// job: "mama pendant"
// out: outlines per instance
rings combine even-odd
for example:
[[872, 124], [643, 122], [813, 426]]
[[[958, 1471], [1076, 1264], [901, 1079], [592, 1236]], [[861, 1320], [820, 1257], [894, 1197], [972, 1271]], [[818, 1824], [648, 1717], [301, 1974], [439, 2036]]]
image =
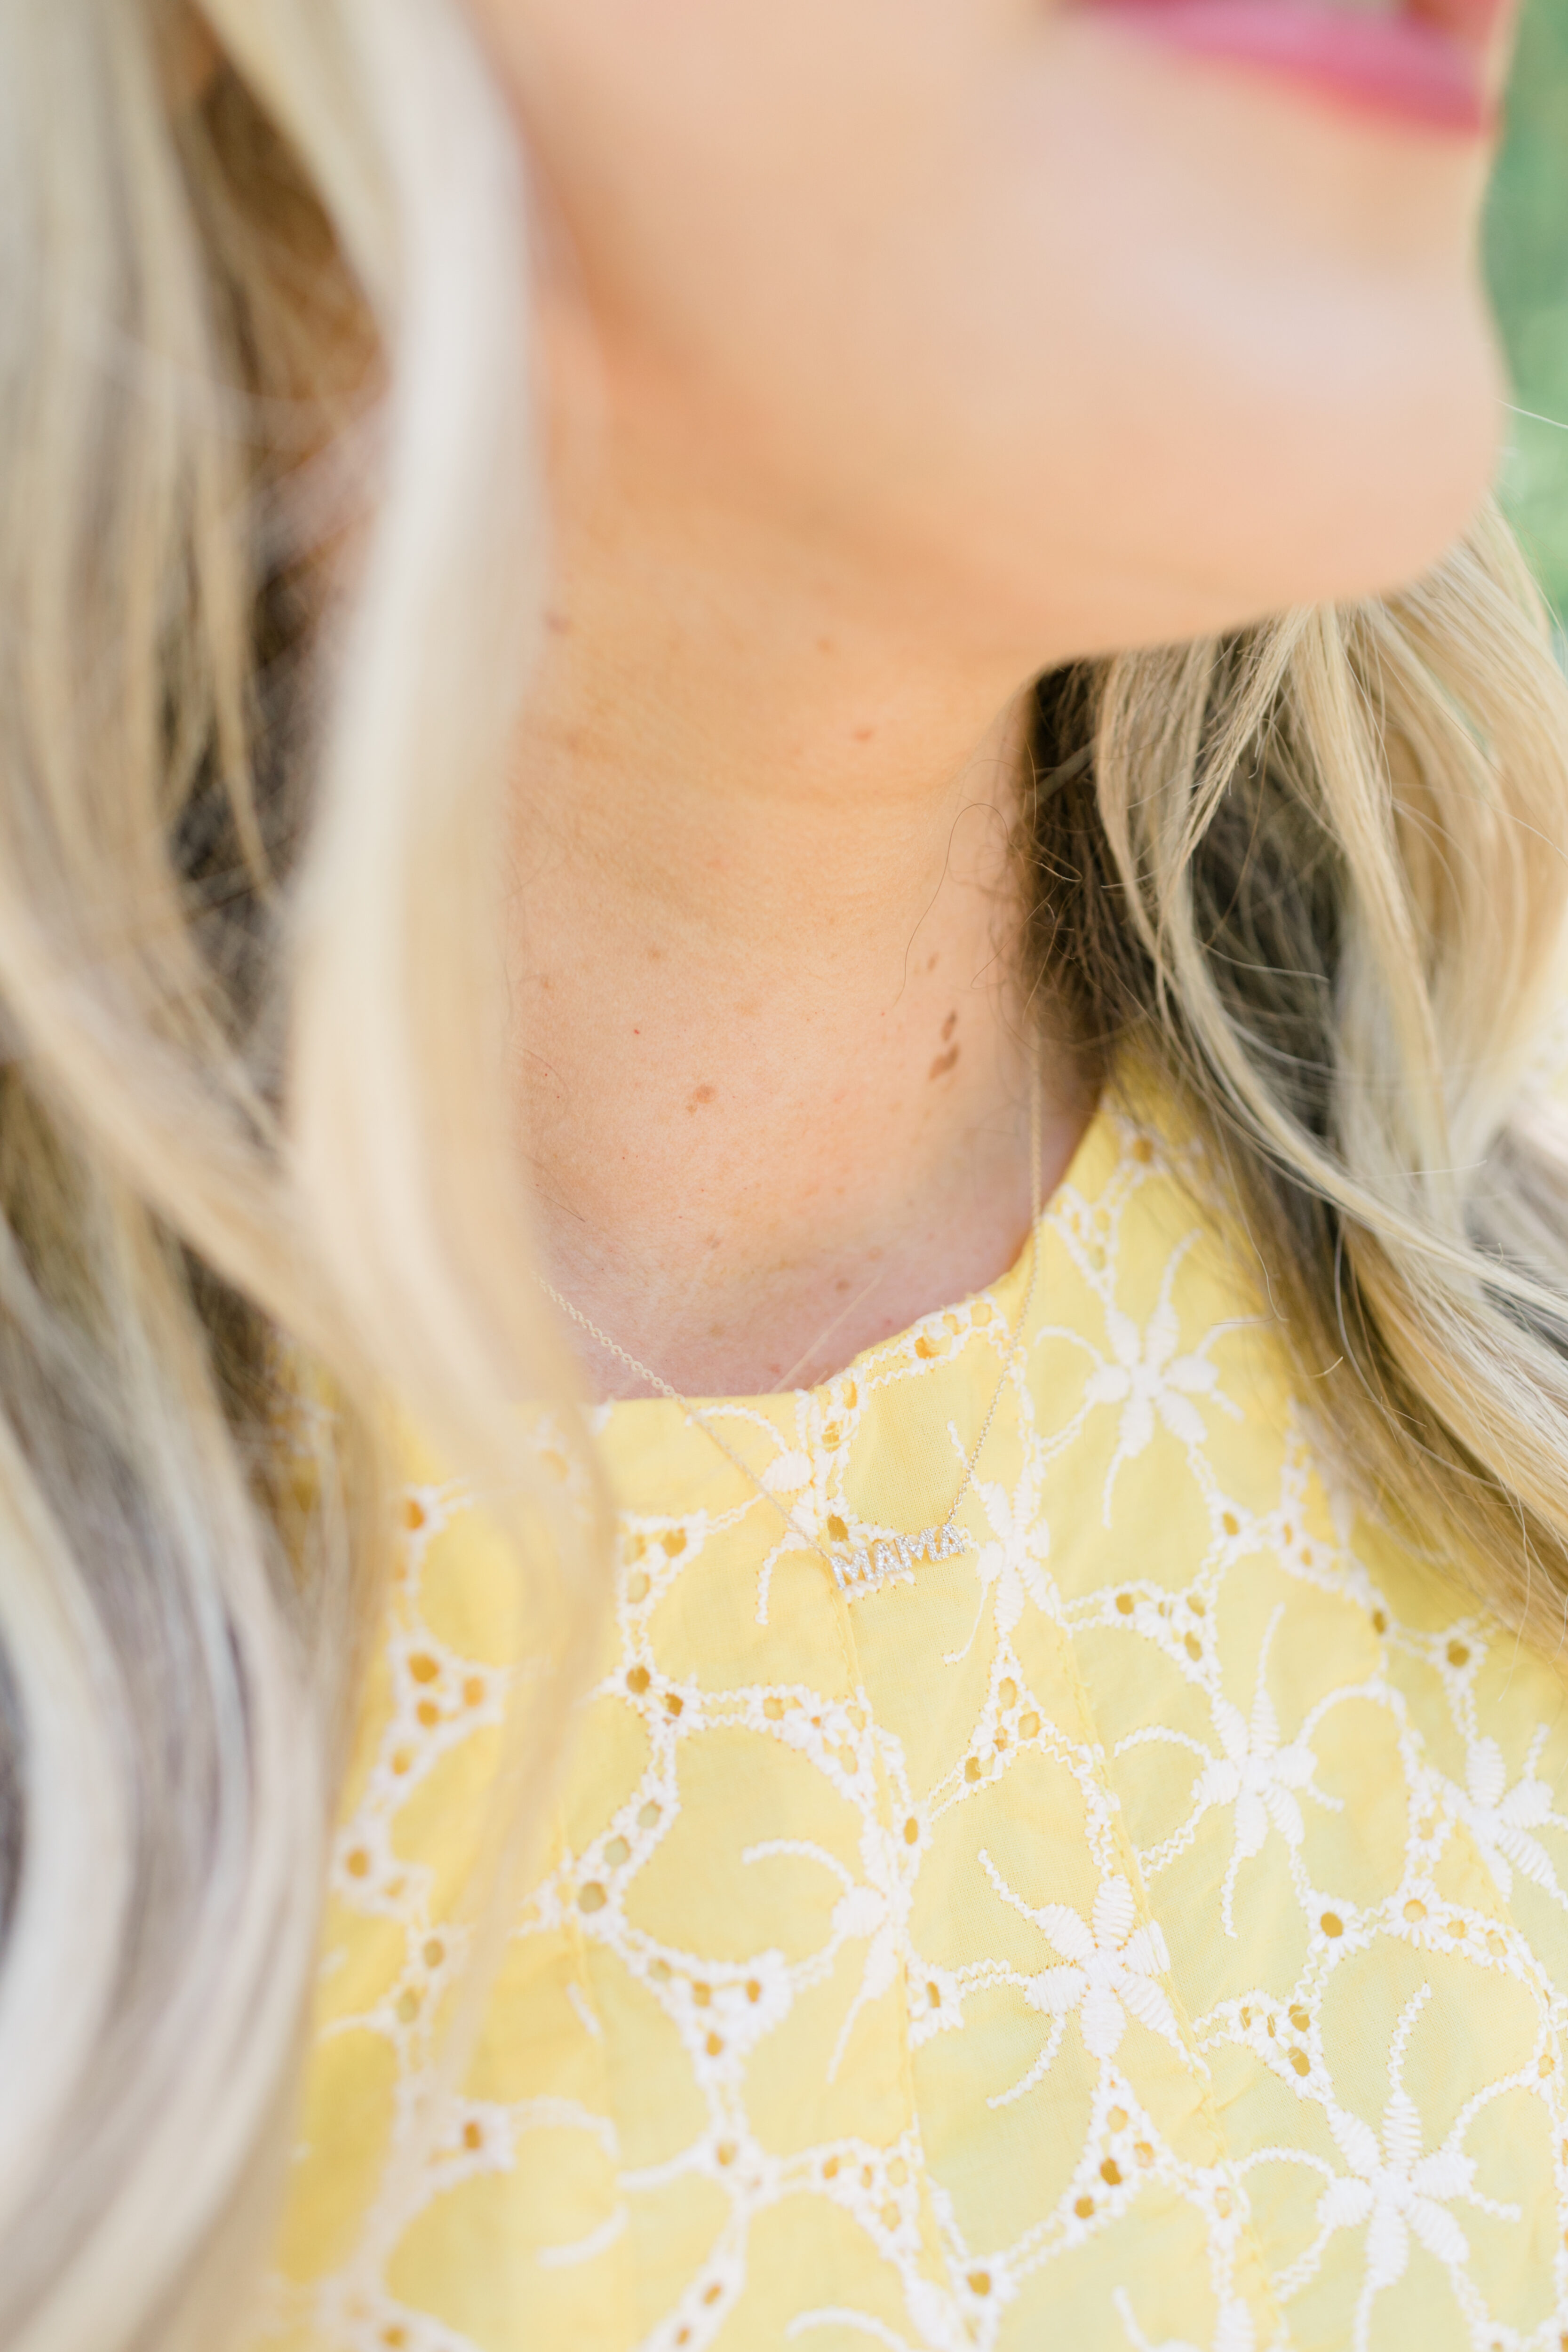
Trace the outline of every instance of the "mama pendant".
[[959, 1556], [973, 1549], [973, 1538], [951, 1521], [910, 1534], [872, 1538], [859, 1544], [829, 1545], [826, 1554], [838, 1588], [849, 1597], [892, 1580], [913, 1582], [913, 1567], [922, 1559], [935, 1561]]
[[703, 1411], [632, 1354], [543, 1278], [539, 1286], [556, 1307], [638, 1379], [679, 1408], [691, 1426], [702, 1432], [764, 1501], [770, 1504], [801, 1544], [827, 1565], [838, 1590], [852, 1601], [893, 1581], [912, 1582], [915, 1564], [954, 1558], [978, 1549], [975, 1539], [955, 1524], [955, 1516], [968, 1494], [1031, 1312], [1039, 1270], [1041, 1205], [1041, 1092], [1039, 1058], [1035, 1055], [1030, 1065], [1030, 1147], [1031, 1209], [1028, 1281], [1016, 1322], [1008, 1338], [995, 1387], [976, 1442], [965, 1458], [963, 1475], [945, 1521], [909, 1534], [873, 1536], [862, 1530], [859, 1541], [849, 1538], [845, 1521], [835, 1514], [827, 1524], [838, 1539], [823, 1543], [803, 1527], [770, 1486], [758, 1477]]

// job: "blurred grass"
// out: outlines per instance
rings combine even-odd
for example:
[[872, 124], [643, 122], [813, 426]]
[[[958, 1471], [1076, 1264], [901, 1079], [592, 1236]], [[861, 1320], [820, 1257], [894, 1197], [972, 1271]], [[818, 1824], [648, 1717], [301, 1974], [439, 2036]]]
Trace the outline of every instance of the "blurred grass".
[[1561, 618], [1568, 619], [1568, 0], [1526, 0], [1508, 104], [1508, 131], [1493, 183], [1486, 228], [1486, 263], [1516, 386], [1513, 397], [1519, 407], [1561, 422], [1558, 426], [1515, 415], [1501, 478], [1501, 494]]

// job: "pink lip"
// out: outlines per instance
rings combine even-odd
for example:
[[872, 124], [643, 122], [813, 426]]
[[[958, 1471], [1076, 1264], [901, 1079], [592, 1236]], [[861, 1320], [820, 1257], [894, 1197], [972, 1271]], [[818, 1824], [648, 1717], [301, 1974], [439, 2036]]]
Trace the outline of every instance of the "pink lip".
[[1484, 139], [1496, 128], [1496, 109], [1488, 86], [1486, 45], [1502, 10], [1502, 0], [1434, 0], [1430, 14], [1373, 17], [1309, 0], [1095, 0], [1095, 13], [1189, 53], [1258, 68], [1348, 105], [1452, 134]]

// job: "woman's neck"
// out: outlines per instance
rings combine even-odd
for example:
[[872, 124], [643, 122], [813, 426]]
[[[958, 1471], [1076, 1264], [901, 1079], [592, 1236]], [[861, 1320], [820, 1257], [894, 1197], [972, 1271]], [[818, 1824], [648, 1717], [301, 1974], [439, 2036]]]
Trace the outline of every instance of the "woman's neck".
[[[865, 1347], [994, 1278], [1020, 1249], [1029, 1223], [1028, 1057], [1037, 1033], [1018, 983], [1025, 902], [1015, 837], [1026, 750], [1020, 697], [992, 678], [939, 676], [912, 646], [874, 646], [826, 594], [790, 594], [775, 572], [750, 614], [728, 569], [721, 600], [707, 565], [678, 562], [668, 546], [643, 594], [628, 556], [567, 568], [518, 765], [514, 964], [521, 1108], [552, 1280], [632, 1353], [688, 1394], [750, 1393], [824, 1380]], [[1047, 1189], [1065, 1168], [1085, 1116], [1070, 1055], [1046, 1038], [1044, 1146]], [[606, 1395], [639, 1392], [626, 1369], [602, 1353], [589, 1370]]]

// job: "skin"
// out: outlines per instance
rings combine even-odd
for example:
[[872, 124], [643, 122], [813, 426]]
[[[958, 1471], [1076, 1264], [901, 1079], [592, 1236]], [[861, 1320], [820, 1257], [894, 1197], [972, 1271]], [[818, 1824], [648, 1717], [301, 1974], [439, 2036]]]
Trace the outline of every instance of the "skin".
[[[1058, 1181], [1087, 1117], [1068, 1041], [1020, 1003], [1018, 892], [1005, 850], [1022, 776], [1021, 697], [1056, 662], [1241, 624], [1289, 604], [1378, 593], [1416, 573], [1461, 530], [1493, 467], [1500, 389], [1475, 264], [1482, 142], [1403, 126], [1239, 68], [1186, 59], [1079, 7], [1002, 0], [470, 0], [525, 131], [542, 195], [541, 371], [552, 452], [556, 573], [546, 655], [517, 754], [514, 963], [520, 1102], [554, 1280], [585, 1312], [687, 1393], [744, 1393], [824, 1379], [868, 1344], [996, 1276], [1028, 1231], [1027, 1039], [1042, 1029], [1044, 1181]], [[587, 1373], [603, 1394], [647, 1387], [591, 1346]]]

